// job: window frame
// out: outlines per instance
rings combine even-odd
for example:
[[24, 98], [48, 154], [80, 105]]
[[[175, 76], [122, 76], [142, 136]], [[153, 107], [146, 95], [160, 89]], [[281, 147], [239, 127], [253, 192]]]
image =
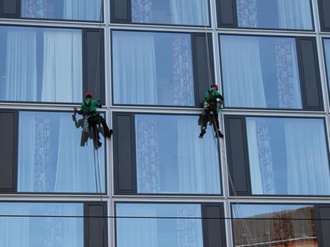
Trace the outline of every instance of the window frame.
[[[114, 183], [114, 193], [120, 195], [156, 195], [165, 196], [169, 195], [173, 196], [177, 195], [190, 196], [211, 196], [211, 197], [223, 195], [223, 186], [221, 164], [221, 158], [218, 154], [219, 176], [219, 188], [220, 192], [219, 194], [191, 193], [182, 193], [178, 192], [168, 193], [163, 192], [159, 193], [144, 193], [138, 192], [137, 157], [137, 152], [135, 146], [136, 141], [135, 124], [135, 115], [176, 116], [182, 116], [181, 114], [152, 113], [114, 112], [112, 116], [114, 133], [113, 134], [114, 141], [113, 145], [114, 167], [113, 177]], [[191, 113], [183, 116], [195, 116], [197, 121], [199, 115], [192, 114]], [[198, 141], [198, 133], [196, 133], [196, 141]], [[216, 145], [218, 150], [219, 141]], [[208, 132], [213, 132], [210, 128]]]
[[[34, 191], [32, 192], [18, 191], [18, 184], [19, 176], [18, 178], [19, 154], [19, 132], [20, 118], [19, 116], [20, 112], [29, 113], [27, 112], [48, 113], [64, 113], [71, 114], [70, 111], [39, 110], [18, 110], [0, 109], [0, 127], [2, 127], [0, 133], [4, 140], [12, 140], [8, 143], [0, 141], [0, 150], [6, 150], [6, 153], [0, 152], [0, 157], [6, 157], [0, 160], [0, 181], [2, 181], [0, 184], [0, 193], [9, 194], [9, 193], [20, 194], [50, 194], [54, 195], [61, 194], [74, 194], [79, 195], [83, 194], [100, 195], [108, 193], [108, 175], [107, 158], [106, 151], [108, 148], [104, 139], [102, 147], [104, 150], [104, 178], [100, 178], [105, 183], [101, 186], [104, 187], [104, 192], [94, 191], [96, 192], [50, 192], [52, 191], [40, 192]], [[99, 111], [102, 114], [106, 116], [105, 112]], [[75, 128], [73, 121], [72, 123], [72, 128]], [[8, 130], [8, 126], [12, 127], [10, 131]], [[88, 144], [92, 144], [90, 139]], [[91, 148], [87, 146], [86, 148]]]
[[310, 10], [312, 26], [312, 29], [297, 29], [275, 28], [269, 28], [265, 27], [265, 28], [243, 27], [238, 26], [237, 7], [237, 0], [216, 0], [217, 20], [217, 24], [218, 28], [233, 28], [237, 29], [256, 30], [268, 30], [289, 31], [294, 31], [315, 32], [315, 25], [313, 13], [313, 9], [312, 0], [309, 0], [310, 6]]
[[116, 221], [114, 222], [115, 240], [117, 246], [117, 234], [118, 230], [117, 223], [117, 219], [121, 219], [117, 215], [117, 210], [118, 204], [128, 204], [132, 203], [137, 204], [164, 204], [162, 205], [171, 204], [176, 204], [185, 205], [183, 204], [192, 205], [200, 205], [201, 213], [203, 244], [203, 246], [219, 246], [219, 244], [222, 246], [226, 246], [227, 240], [226, 235], [225, 220], [224, 207], [223, 203], [213, 203], [209, 202], [209, 203], [194, 202], [188, 203], [190, 202], [166, 202], [136, 201], [135, 202], [131, 201], [114, 201], [114, 209], [115, 217]]
[[[192, 63], [192, 72], [194, 88], [194, 93], [193, 97], [195, 102], [193, 106], [170, 105], [150, 104], [146, 105], [140, 104], [116, 103], [114, 101], [114, 90], [112, 90], [112, 105], [117, 106], [128, 106], [132, 105], [137, 106], [160, 107], [170, 107], [191, 108], [202, 107], [203, 105], [205, 92], [209, 89], [209, 80], [213, 81], [215, 80], [214, 71], [215, 71], [214, 64], [212, 57], [213, 50], [212, 45], [212, 38], [211, 33], [187, 32], [162, 31], [136, 30], [131, 30], [118, 29], [114, 30], [111, 30], [110, 37], [111, 41], [113, 36], [113, 32], [119, 31], [119, 32], [123, 31], [128, 33], [131, 32], [152, 33], [187, 34], [191, 35]], [[112, 71], [115, 61], [113, 56], [111, 56]], [[114, 76], [112, 72], [111, 79], [112, 83], [113, 81], [112, 87], [113, 89], [114, 81]], [[113, 43], [112, 41], [110, 49], [113, 50]]]
[[[55, 31], [59, 29], [68, 30], [76, 30], [81, 31], [81, 36], [82, 48], [81, 52], [82, 56], [81, 65], [82, 88], [81, 97], [81, 102], [84, 98], [84, 94], [88, 91], [93, 92], [95, 98], [99, 99], [101, 102], [105, 102], [105, 69], [104, 46], [104, 30], [102, 29], [93, 28], [61, 27], [30, 26], [9, 25], [5, 24], [0, 26], [4, 27], [31, 28], [35, 28], [41, 31], [47, 29]], [[0, 99], [0, 103], [3, 102], [25, 103], [40, 104], [68, 104], [68, 102], [57, 102], [35, 101], [16, 101], [4, 100]], [[76, 104], [80, 104], [80, 102], [70, 102]], [[40, 87], [36, 89], [40, 91]]]
[[[230, 196], [247, 196], [256, 197], [260, 196], [265, 197], [282, 197], [287, 198], [298, 197], [305, 197], [309, 198], [317, 196], [323, 198], [330, 196], [328, 195], [311, 195], [305, 194], [301, 195], [293, 194], [252, 194], [252, 185], [251, 169], [248, 151], [247, 132], [246, 118], [278, 118], [301, 119], [320, 119], [323, 123], [325, 135], [326, 133], [326, 121], [325, 117], [316, 117], [318, 116], [310, 117], [288, 116], [269, 115], [265, 116], [259, 115], [234, 115], [226, 114], [224, 118], [226, 133], [226, 148], [229, 172], [232, 182], [229, 187]], [[329, 151], [329, 141], [327, 137], [325, 137], [326, 145], [325, 149]], [[328, 164], [328, 168], [330, 171], [330, 160], [329, 155], [327, 152]]]
[[100, 16], [100, 20], [81, 20], [71, 19], [43, 18], [37, 18], [23, 17], [21, 12], [22, 6], [22, 0], [0, 0], [0, 18], [13, 18], [17, 19], [34, 20], [58, 21], [80, 22], [97, 23], [103, 23], [104, 21], [104, 11], [103, 0], [100, 0], [100, 8], [102, 8], [99, 12]]
[[[229, 106], [226, 106], [226, 99], [224, 103], [224, 107], [232, 109], [242, 109], [240, 108], [249, 109], [276, 110], [283, 110], [306, 111], [324, 111], [324, 107], [322, 91], [321, 84], [320, 69], [318, 60], [317, 51], [316, 38], [312, 37], [300, 36], [286, 36], [282, 35], [278, 36], [270, 35], [263, 35], [231, 34], [218, 34], [219, 41], [219, 46], [221, 46], [221, 36], [253, 37], [283, 38], [291, 38], [295, 39], [297, 60], [298, 74], [300, 79], [299, 83], [302, 103], [302, 109], [269, 108], [249, 107], [237, 106], [233, 107]], [[225, 81], [221, 72], [222, 90], [224, 92]], [[220, 65], [225, 58], [223, 58], [219, 49]], [[220, 68], [222, 72], [222, 64]], [[226, 98], [226, 95], [223, 96]]]
[[[89, 246], [106, 247], [108, 242], [108, 221], [106, 216], [108, 215], [107, 208], [108, 202], [90, 201], [55, 201], [34, 201], [30, 200], [26, 201], [19, 200], [21, 201], [0, 201], [0, 203], [18, 203], [41, 204], [50, 204], [54, 203], [69, 204], [81, 204], [82, 208], [82, 216], [76, 216], [82, 218], [82, 240], [83, 246]], [[41, 217], [38, 215], [33, 215], [30, 217]], [[65, 217], [66, 215], [62, 216]]]
[[[261, 203], [253, 202], [240, 203], [232, 202], [230, 203], [231, 219], [231, 228], [233, 243], [235, 247], [235, 232], [234, 225], [233, 221], [236, 219], [243, 219], [243, 222], [246, 217], [234, 217], [233, 207], [236, 205], [239, 207], [246, 205], [263, 205], [267, 206], [268, 205], [273, 206], [271, 205], [278, 206], [287, 206], [285, 205], [291, 206], [300, 205], [313, 208], [313, 215], [311, 215], [311, 219], [315, 222], [311, 222], [312, 228], [314, 225], [316, 234], [316, 239], [319, 245], [320, 246], [324, 246], [320, 243], [322, 243], [322, 231], [321, 231], [323, 227], [318, 219], [322, 217], [318, 217], [319, 213], [319, 207], [323, 207], [328, 208], [330, 209], [330, 205], [328, 204], [323, 204], [305, 203], [301, 203], [297, 202], [295, 203], [287, 202], [289, 203], [268, 202], [259, 202]], [[257, 221], [261, 219], [255, 218], [256, 222]], [[271, 211], [269, 214], [273, 214]], [[263, 214], [267, 214], [269, 213], [265, 213]], [[264, 219], [268, 219], [270, 218], [266, 218]]]
[[113, 23], [119, 23], [137, 25], [142, 25], [153, 26], [151, 25], [168, 26], [199, 27], [210, 27], [211, 25], [211, 20], [210, 1], [208, 0], [204, 0], [208, 6], [208, 25], [202, 24], [198, 25], [188, 24], [184, 24], [162, 23], [145, 23], [133, 22], [132, 19], [132, 0], [112, 0], [114, 1], [110, 1], [110, 15], [111, 17], [110, 22]]

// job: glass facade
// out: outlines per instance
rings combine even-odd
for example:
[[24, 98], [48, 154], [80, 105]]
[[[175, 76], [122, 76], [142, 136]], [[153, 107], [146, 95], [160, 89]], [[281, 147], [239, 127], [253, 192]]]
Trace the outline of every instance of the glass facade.
[[244, 28], [256, 28], [279, 29], [313, 30], [313, 21], [310, 0], [271, 0], [267, 1], [259, 0], [236, 0], [238, 26]]
[[222, 72], [224, 92], [226, 99], [225, 105], [229, 107], [250, 108], [302, 109], [301, 91], [295, 38], [246, 36], [220, 35], [220, 52], [222, 63]]
[[193, 67], [191, 44], [191, 38], [190, 34], [176, 33], [146, 32], [119, 31], [112, 31], [113, 70], [113, 100], [115, 104], [146, 105], [195, 106], [194, 92]]
[[279, 246], [283, 245], [296, 246], [319, 246], [316, 231], [316, 223], [313, 216], [314, 212], [314, 207], [311, 205], [259, 204], [243, 204], [245, 205], [232, 204], [233, 216], [233, 226], [235, 246], [245, 246], [248, 244], [260, 245], [265, 246], [270, 245]]
[[0, 99], [2, 101], [44, 102], [71, 103], [81, 102], [83, 73], [82, 62], [82, 31], [77, 29], [27, 27], [13, 26], [0, 26], [0, 50], [2, 55], [0, 59], [1, 86]]
[[[196, 136], [190, 133], [198, 133], [199, 129], [196, 123], [196, 116], [151, 115], [139, 115], [135, 116], [136, 144], [137, 183], [138, 193], [167, 194], [220, 194], [221, 190], [220, 180], [219, 157], [216, 147], [212, 142], [214, 137], [210, 135], [206, 135], [203, 142], [195, 142]], [[208, 166], [203, 165], [207, 162]]]
[[102, 14], [102, 0], [51, 0], [43, 1], [25, 0], [21, 0], [21, 16], [25, 18], [38, 19], [45, 19], [68, 20], [93, 21], [100, 21]]
[[97, 167], [95, 167], [92, 139], [90, 139], [85, 143], [80, 143], [85, 131], [81, 127], [75, 128], [72, 120], [71, 113], [63, 112], [38, 112], [22, 111], [19, 115], [19, 124], [18, 167], [18, 190], [19, 192], [78, 193], [105, 193], [105, 171], [104, 148], [98, 149], [98, 154]]
[[[204, 247], [291, 246], [326, 247], [330, 241], [330, 202], [329, 138], [330, 128], [330, 6], [327, 0], [0, 0], [0, 246], [21, 247], [57, 246], [92, 247], [152, 247], [185, 246]], [[217, 105], [216, 98], [205, 104], [205, 95], [214, 83], [223, 97], [222, 108], [209, 114], [205, 135], [203, 131], [207, 107]], [[88, 92], [103, 106], [84, 112], [76, 112]], [[104, 135], [103, 119], [113, 132]], [[92, 129], [95, 123], [99, 134], [95, 135]]]
[[33, 246], [37, 247], [50, 246], [65, 246], [82, 247], [84, 246], [83, 235], [83, 205], [78, 203], [48, 203], [40, 202], [36, 203], [26, 202], [1, 202], [0, 205], [1, 216], [0, 221], [0, 241], [1, 245], [6, 246], [19, 247], [24, 246], [28, 247]]
[[194, 204], [175, 204], [121, 203], [116, 203], [116, 216], [118, 217], [116, 221], [117, 236], [117, 241], [116, 246], [121, 247], [135, 246], [139, 247], [146, 246], [190, 246], [203, 247], [203, 240], [201, 214], [201, 209], [200, 205]]
[[[324, 120], [320, 119], [279, 118], [256, 117], [248, 117], [246, 122], [250, 169], [250, 173], [252, 185], [252, 194], [293, 195], [329, 195], [330, 191], [330, 187], [329, 164], [325, 131]], [[312, 166], [315, 162], [319, 165], [316, 167]]]
[[135, 23], [163, 24], [185, 25], [209, 26], [209, 6], [207, 0], [163, 0], [165, 1], [153, 0], [149, 1], [131, 0], [132, 22]]

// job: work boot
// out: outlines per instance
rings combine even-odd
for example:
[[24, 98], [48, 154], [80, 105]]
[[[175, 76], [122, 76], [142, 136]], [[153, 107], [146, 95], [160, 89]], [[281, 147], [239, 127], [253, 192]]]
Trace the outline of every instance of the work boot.
[[199, 138], [203, 138], [203, 136], [206, 132], [205, 128], [203, 128], [199, 136]]
[[220, 130], [217, 130], [217, 133], [215, 137], [217, 138], [218, 137], [223, 138], [224, 136]]
[[105, 136], [109, 138], [111, 138], [111, 136], [113, 132], [113, 130], [111, 129], [107, 132], [106, 132]]

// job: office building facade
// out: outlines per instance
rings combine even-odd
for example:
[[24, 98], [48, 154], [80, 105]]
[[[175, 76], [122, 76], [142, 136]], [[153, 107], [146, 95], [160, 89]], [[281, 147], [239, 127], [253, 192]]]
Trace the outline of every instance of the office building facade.
[[[21, 247], [61, 246], [84, 247], [90, 246], [143, 247], [288, 246], [327, 246], [330, 242], [327, 230], [330, 226], [329, 116], [330, 45], [330, 2], [325, 0], [53, 0], [0, 0], [0, 246]], [[86, 135], [87, 123], [82, 115], [74, 114], [73, 107], [80, 107], [87, 91], [103, 104], [99, 111], [113, 131], [112, 139], [101, 137], [102, 147], [95, 149], [92, 136]], [[213, 83], [219, 84], [219, 91], [224, 97], [224, 104], [219, 116], [220, 128], [225, 138], [218, 138], [210, 124], [203, 138], [199, 138], [200, 128], [199, 116], [202, 112], [205, 93]]]

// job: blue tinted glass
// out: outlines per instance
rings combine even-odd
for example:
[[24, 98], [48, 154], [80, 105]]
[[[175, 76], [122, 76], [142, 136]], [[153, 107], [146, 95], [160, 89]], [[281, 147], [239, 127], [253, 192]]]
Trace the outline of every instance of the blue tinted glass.
[[329, 39], [325, 39], [323, 40], [324, 44], [324, 49], [326, 64], [326, 68], [328, 83], [329, 86], [330, 84], [330, 41]]
[[186, 246], [203, 247], [203, 240], [201, 214], [201, 210], [200, 205], [184, 204], [166, 204], [126, 203], [116, 203], [116, 211], [117, 247], [143, 247], [147, 246], [160, 247], [173, 247]]
[[113, 93], [114, 103], [119, 104], [163, 105], [180, 106], [195, 106], [192, 62], [191, 45], [191, 38], [189, 34], [169, 33], [135, 32], [114, 31], [112, 39], [113, 65]]
[[203, 139], [197, 138], [201, 128], [197, 124], [197, 116], [191, 116], [151, 115], [137, 115], [135, 124], [136, 138], [136, 151], [137, 179], [138, 193], [167, 193], [190, 194], [219, 194], [221, 190], [220, 182], [219, 159], [219, 155], [217, 149], [217, 143], [211, 133], [205, 134]]
[[313, 28], [312, 16], [310, 0], [236, 0], [237, 4], [237, 13], [238, 25], [239, 27], [258, 28], [285, 29], [289, 29], [312, 30]]
[[284, 195], [330, 195], [330, 187], [329, 164], [325, 128], [323, 119], [276, 118], [249, 117], [246, 121], [247, 130], [250, 172], [253, 194]]
[[0, 31], [0, 86], [1, 84], [0, 97], [0, 101], [21, 101], [44, 102], [81, 102], [82, 88], [82, 34], [81, 30], [39, 28], [25, 27], [7, 27], [1, 26]]
[[57, 246], [84, 247], [83, 212], [83, 204], [74, 203], [20, 203], [2, 202], [0, 205], [0, 210], [2, 217], [0, 217], [0, 246], [21, 247], [34, 247]]
[[188, 25], [198, 25], [209, 26], [209, 13], [208, 0], [147, 0], [149, 1], [141, 0], [132, 0], [132, 22], [139, 23], [169, 24]]
[[318, 246], [318, 243], [314, 217], [315, 212], [313, 206], [309, 205], [295, 205], [255, 204], [232, 204], [233, 224], [233, 233], [235, 246], [314, 246]]
[[220, 41], [222, 68], [223, 84], [225, 100], [225, 106], [230, 107], [267, 108], [296, 109], [301, 109], [302, 105], [300, 83], [297, 59], [295, 38], [238, 36], [220, 35]]
[[18, 158], [18, 192], [50, 192], [89, 193], [104, 192], [105, 188], [105, 171], [104, 146], [94, 153], [93, 145], [91, 139], [81, 147], [81, 141], [83, 130], [72, 121], [72, 113], [56, 112], [20, 112], [19, 117], [19, 135]]
[[42, 1], [28, 0], [21, 0], [21, 13], [22, 17], [32, 18], [37, 19], [56, 19], [75, 20], [96, 21], [100, 21], [101, 9], [101, 0], [47, 0]]

